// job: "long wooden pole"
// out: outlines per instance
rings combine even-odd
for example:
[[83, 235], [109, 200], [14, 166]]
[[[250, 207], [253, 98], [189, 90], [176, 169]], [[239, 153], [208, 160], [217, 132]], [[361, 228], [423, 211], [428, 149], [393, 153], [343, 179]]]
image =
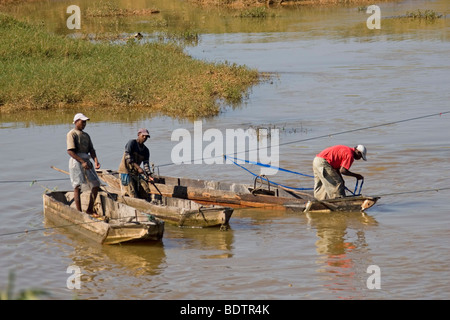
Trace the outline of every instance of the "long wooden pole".
[[69, 175], [69, 172], [63, 170], [55, 167], [53, 166], [50, 167], [55, 170], [66, 174]]

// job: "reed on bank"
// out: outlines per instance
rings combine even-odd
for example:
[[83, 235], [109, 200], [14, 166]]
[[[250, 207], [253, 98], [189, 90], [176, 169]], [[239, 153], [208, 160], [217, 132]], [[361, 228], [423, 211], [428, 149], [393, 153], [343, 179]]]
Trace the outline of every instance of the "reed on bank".
[[0, 89], [0, 112], [14, 112], [20, 110], [50, 109], [61, 107], [98, 107], [121, 108], [140, 107], [167, 115], [178, 117], [196, 117], [216, 115], [220, 112], [221, 101], [231, 104], [240, 102], [250, 87], [261, 81], [259, 72], [246, 67], [228, 63], [209, 63], [191, 58], [177, 45], [158, 41], [144, 43], [134, 40], [120, 44], [108, 42], [94, 44], [85, 40], [70, 38], [49, 33], [40, 27], [19, 21], [5, 14], [0, 14]]

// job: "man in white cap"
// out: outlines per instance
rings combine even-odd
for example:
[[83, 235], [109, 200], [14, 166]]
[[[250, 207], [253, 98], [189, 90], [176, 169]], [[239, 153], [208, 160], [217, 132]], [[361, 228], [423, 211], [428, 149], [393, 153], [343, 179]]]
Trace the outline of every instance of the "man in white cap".
[[[148, 184], [148, 181], [153, 181], [149, 164], [150, 152], [148, 148], [144, 144], [150, 136], [150, 135], [147, 129], [142, 128], [138, 130], [137, 139], [129, 140], [125, 147], [125, 150], [118, 171], [121, 175], [121, 185], [123, 194], [127, 194], [132, 197], [139, 198], [149, 199], [150, 191]], [[142, 163], [143, 169], [141, 166]]]
[[314, 197], [319, 200], [332, 199], [341, 197], [345, 197], [345, 185], [342, 175], [351, 176], [355, 177], [358, 181], [364, 179], [362, 175], [354, 173], [349, 170], [355, 159], [357, 160], [362, 159], [366, 161], [367, 148], [361, 144], [353, 148], [342, 145], [337, 145], [325, 149], [316, 156], [313, 162], [314, 182]]
[[91, 138], [84, 130], [86, 126], [86, 121], [90, 119], [81, 113], [77, 113], [74, 117], [73, 122], [76, 126], [67, 135], [67, 152], [70, 156], [69, 163], [69, 169], [71, 181], [74, 191], [74, 197], [76, 208], [82, 212], [80, 195], [82, 185], [88, 185], [91, 189], [91, 195], [88, 207], [85, 213], [96, 216], [93, 209], [94, 203], [97, 196], [100, 185], [100, 181], [89, 158], [92, 158], [95, 163], [95, 169], [99, 169], [100, 165]]

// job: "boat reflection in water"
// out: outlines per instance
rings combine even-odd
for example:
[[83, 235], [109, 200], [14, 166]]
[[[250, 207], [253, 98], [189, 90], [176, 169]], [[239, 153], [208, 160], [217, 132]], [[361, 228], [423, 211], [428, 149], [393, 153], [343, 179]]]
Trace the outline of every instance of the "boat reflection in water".
[[175, 244], [181, 247], [184, 251], [188, 250], [194, 255], [202, 259], [226, 259], [232, 257], [233, 246], [235, 241], [234, 233], [232, 227], [226, 231], [222, 231], [212, 228], [201, 228], [201, 229], [167, 226], [164, 242], [166, 246], [171, 246]]
[[363, 212], [359, 213], [331, 212], [333, 213], [306, 213], [309, 226], [316, 230], [316, 234], [318, 238], [316, 242], [316, 251], [318, 255], [316, 262], [318, 266], [317, 272], [325, 287], [331, 291], [333, 298], [348, 299], [353, 299], [364, 298], [367, 293], [366, 281], [369, 276], [367, 272], [367, 267], [373, 264], [369, 246], [366, 240], [365, 231], [377, 226], [378, 222], [372, 217]]
[[[234, 234], [232, 230], [220, 231], [215, 228], [186, 228], [166, 225], [163, 241], [128, 243], [111, 246], [106, 246], [58, 227], [48, 219], [44, 219], [44, 225], [47, 229], [44, 233], [47, 239], [47, 247], [60, 252], [66, 252], [65, 257], [64, 268], [61, 272], [60, 282], [65, 284], [70, 274], [64, 272], [66, 267], [73, 266], [79, 268], [81, 275], [81, 289], [75, 293], [84, 299], [109, 299], [111, 290], [111, 298], [117, 298], [117, 291], [113, 288], [127, 288], [128, 292], [124, 292], [119, 295], [127, 299], [132, 298], [136, 293], [136, 287], [144, 290], [138, 298], [152, 298], [156, 291], [163, 289], [153, 288], [152, 282], [157, 281], [171, 265], [166, 260], [175, 258], [166, 254], [167, 249], [176, 256], [180, 255], [178, 249], [200, 259], [227, 259], [232, 257], [232, 251], [234, 243]], [[117, 277], [118, 272], [121, 276]]]

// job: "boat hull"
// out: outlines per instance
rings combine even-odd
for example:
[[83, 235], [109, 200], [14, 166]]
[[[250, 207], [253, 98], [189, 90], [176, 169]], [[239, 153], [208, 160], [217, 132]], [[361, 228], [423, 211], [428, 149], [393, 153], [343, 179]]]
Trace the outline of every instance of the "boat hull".
[[[110, 198], [107, 194], [99, 193], [95, 207], [104, 220], [95, 219], [83, 212], [78, 211], [74, 206], [73, 196], [73, 192], [58, 191], [44, 194], [43, 199], [44, 215], [46, 219], [59, 228], [63, 228], [99, 243], [104, 244], [114, 244], [139, 241], [158, 241], [162, 239], [164, 231], [164, 222], [156, 219], [152, 219], [147, 215], [123, 204], [117, 202]], [[82, 204], [85, 208], [89, 199], [89, 193], [82, 193]]]
[[[367, 210], [376, 203], [379, 197], [355, 196], [329, 200], [320, 201], [314, 198], [313, 193], [301, 192], [284, 188], [280, 188], [274, 187], [263, 189], [251, 185], [183, 178], [161, 176], [155, 179], [155, 185], [148, 184], [152, 194], [157, 194], [161, 193], [164, 197], [169, 197], [192, 200], [196, 202], [211, 205], [227, 206], [235, 208], [250, 207], [269, 209], [285, 209], [297, 211], [316, 211], [320, 212], [337, 211], [345, 211], [350, 212]], [[117, 172], [108, 170], [98, 171], [99, 176], [113, 188], [120, 189], [120, 180]]]
[[355, 196], [349, 196], [343, 198], [323, 200], [324, 201], [316, 200], [310, 200], [303, 204], [295, 203], [286, 204], [286, 208], [292, 211], [301, 212], [359, 212], [364, 211], [373, 206], [377, 201], [379, 197]]
[[[166, 191], [160, 193], [151, 183], [149, 186], [154, 198], [152, 202], [142, 199], [125, 196], [121, 196], [122, 192], [118, 173], [107, 170], [99, 170], [97, 172], [100, 178], [108, 184], [107, 189], [111, 192], [118, 194], [118, 201], [143, 211], [151, 212], [156, 217], [165, 221], [169, 224], [184, 227], [202, 228], [209, 227], [219, 227], [223, 230], [228, 229], [230, 220], [234, 210], [231, 206], [223, 206], [217, 203], [201, 202], [193, 201], [187, 197], [176, 196]], [[167, 190], [166, 186], [158, 184], [162, 189]]]
[[169, 224], [181, 227], [203, 228], [210, 227], [220, 227], [223, 229], [229, 228], [229, 222], [234, 211], [231, 207], [213, 206], [204, 206], [195, 202], [185, 199], [159, 197], [156, 195], [154, 202], [149, 202], [143, 199], [134, 198], [126, 196], [118, 196], [118, 201], [122, 202], [137, 209], [145, 212], [149, 212], [154, 216], [164, 221]]

